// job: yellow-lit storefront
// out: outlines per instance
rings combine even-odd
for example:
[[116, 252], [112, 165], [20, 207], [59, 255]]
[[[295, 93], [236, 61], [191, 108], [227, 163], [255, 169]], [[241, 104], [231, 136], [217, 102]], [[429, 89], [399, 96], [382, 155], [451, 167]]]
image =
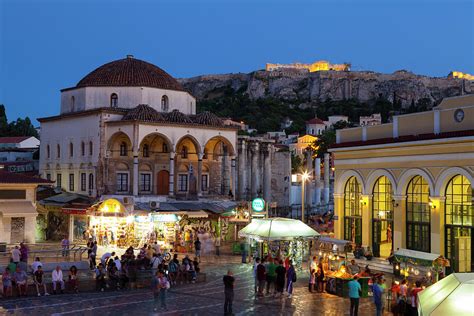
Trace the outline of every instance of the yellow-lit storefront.
[[337, 144], [330, 149], [334, 157], [335, 175], [334, 197], [336, 221], [334, 226], [336, 238], [343, 239], [371, 247], [375, 256], [386, 257], [398, 248], [402, 248], [443, 255], [451, 261], [451, 271], [474, 271], [472, 239], [474, 232], [473, 188], [474, 184], [474, 95], [445, 99], [431, 111], [395, 116], [391, 123], [337, 130]]

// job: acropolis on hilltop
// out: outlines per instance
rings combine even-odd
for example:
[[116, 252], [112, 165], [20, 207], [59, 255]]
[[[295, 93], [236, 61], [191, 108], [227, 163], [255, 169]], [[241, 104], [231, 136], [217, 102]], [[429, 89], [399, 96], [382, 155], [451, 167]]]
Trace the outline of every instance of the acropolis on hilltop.
[[321, 60], [315, 62], [311, 64], [296, 63], [288, 64], [277, 64], [267, 63], [265, 67], [266, 71], [271, 71], [285, 69], [289, 69], [308, 70], [309, 72], [326, 71], [350, 71], [351, 65], [347, 63], [339, 64], [332, 64], [327, 61]]

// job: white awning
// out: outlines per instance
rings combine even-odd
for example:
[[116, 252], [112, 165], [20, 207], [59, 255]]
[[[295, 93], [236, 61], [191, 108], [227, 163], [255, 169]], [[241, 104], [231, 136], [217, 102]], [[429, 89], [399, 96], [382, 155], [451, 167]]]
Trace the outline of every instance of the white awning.
[[35, 207], [31, 201], [10, 201], [6, 202], [0, 202], [0, 213], [2, 213], [3, 217], [19, 217], [36, 216], [38, 213]]

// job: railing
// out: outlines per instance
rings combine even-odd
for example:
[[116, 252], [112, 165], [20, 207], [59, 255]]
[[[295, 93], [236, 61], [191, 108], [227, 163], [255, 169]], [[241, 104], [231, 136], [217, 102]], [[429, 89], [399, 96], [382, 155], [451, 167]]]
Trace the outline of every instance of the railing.
[[[87, 247], [82, 246], [74, 244], [68, 250], [64, 250], [61, 248], [57, 248], [57, 245], [54, 245], [55, 249], [44, 249], [49, 245], [45, 244], [40, 246], [39, 249], [30, 249], [28, 255], [28, 264], [32, 263], [36, 257], [40, 258], [42, 262], [53, 262], [76, 261], [81, 261], [87, 259]], [[10, 250], [12, 245], [8, 245], [11, 246], [7, 248], [7, 252], [0, 252], [0, 264], [5, 266], [9, 262], [11, 255]]]

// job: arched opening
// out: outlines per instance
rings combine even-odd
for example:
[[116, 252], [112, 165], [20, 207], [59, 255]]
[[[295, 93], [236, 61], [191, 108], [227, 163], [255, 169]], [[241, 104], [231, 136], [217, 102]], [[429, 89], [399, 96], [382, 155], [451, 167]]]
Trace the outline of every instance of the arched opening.
[[84, 156], [85, 156], [85, 143], [83, 142], [81, 142], [81, 155]]
[[72, 141], [69, 145], [69, 156], [72, 157], [74, 156], [74, 147]]
[[91, 140], [89, 143], [89, 155], [92, 156], [93, 154], [93, 143]]
[[344, 191], [344, 239], [360, 245], [362, 244], [362, 224], [361, 201], [362, 192], [361, 191], [361, 185], [358, 181], [356, 177], [351, 176], [346, 183]]
[[122, 132], [117, 132], [110, 137], [107, 143], [107, 157], [117, 159], [125, 159], [125, 157], [130, 158], [130, 153], [132, 146], [131, 140], [126, 133]]
[[75, 111], [75, 97], [73, 96], [71, 96], [71, 110], [72, 112]]
[[118, 107], [118, 95], [116, 93], [112, 93], [110, 97], [110, 106], [114, 108]]
[[230, 141], [224, 137], [220, 136], [216, 136], [207, 141], [203, 151], [203, 160], [205, 160], [209, 170], [209, 174], [213, 174], [212, 179], [208, 177], [207, 178], [203, 176], [201, 179], [201, 188], [205, 181], [207, 181], [208, 187], [208, 191], [211, 193], [216, 193], [224, 195], [228, 195], [231, 190], [235, 193], [235, 188], [232, 188], [231, 184], [233, 181], [231, 171], [231, 157], [235, 155], [234, 147]]
[[178, 172], [176, 174], [176, 186], [177, 194], [182, 194], [186, 193], [192, 195], [196, 194], [197, 181], [197, 177], [199, 173], [198, 166], [198, 153], [201, 151], [200, 146], [196, 139], [190, 135], [186, 135], [179, 140], [176, 147], [176, 163], [175, 167]]
[[[474, 271], [474, 249], [471, 244], [470, 249], [463, 245], [471, 243], [474, 235], [474, 219], [473, 196], [473, 190], [470, 181], [463, 175], [455, 175], [447, 184], [445, 194], [446, 198], [445, 203], [445, 252], [446, 258], [450, 260], [452, 272], [470, 272]], [[471, 257], [470, 264], [462, 258]]]
[[94, 188], [94, 177], [93, 173], [90, 173], [89, 175], [89, 179], [88, 188], [89, 190], [93, 190]]
[[161, 99], [161, 110], [164, 112], [168, 112], [169, 110], [169, 98], [165, 95], [163, 95]]
[[374, 256], [379, 257], [388, 257], [393, 249], [393, 205], [392, 201], [393, 193], [392, 185], [389, 179], [385, 176], [380, 176], [374, 184], [373, 191], [372, 216], [372, 247]]
[[46, 155], [49, 160], [50, 157], [50, 147], [49, 143], [46, 147]]
[[406, 213], [406, 237], [407, 249], [409, 249], [426, 252], [430, 252], [430, 238], [431, 236], [430, 231], [431, 209], [429, 202], [430, 191], [428, 182], [421, 176], [417, 175], [412, 178], [409, 183], [407, 188]]
[[60, 146], [61, 145], [57, 144], [57, 150], [56, 148], [57, 158], [60, 158], [61, 157], [61, 153]]

